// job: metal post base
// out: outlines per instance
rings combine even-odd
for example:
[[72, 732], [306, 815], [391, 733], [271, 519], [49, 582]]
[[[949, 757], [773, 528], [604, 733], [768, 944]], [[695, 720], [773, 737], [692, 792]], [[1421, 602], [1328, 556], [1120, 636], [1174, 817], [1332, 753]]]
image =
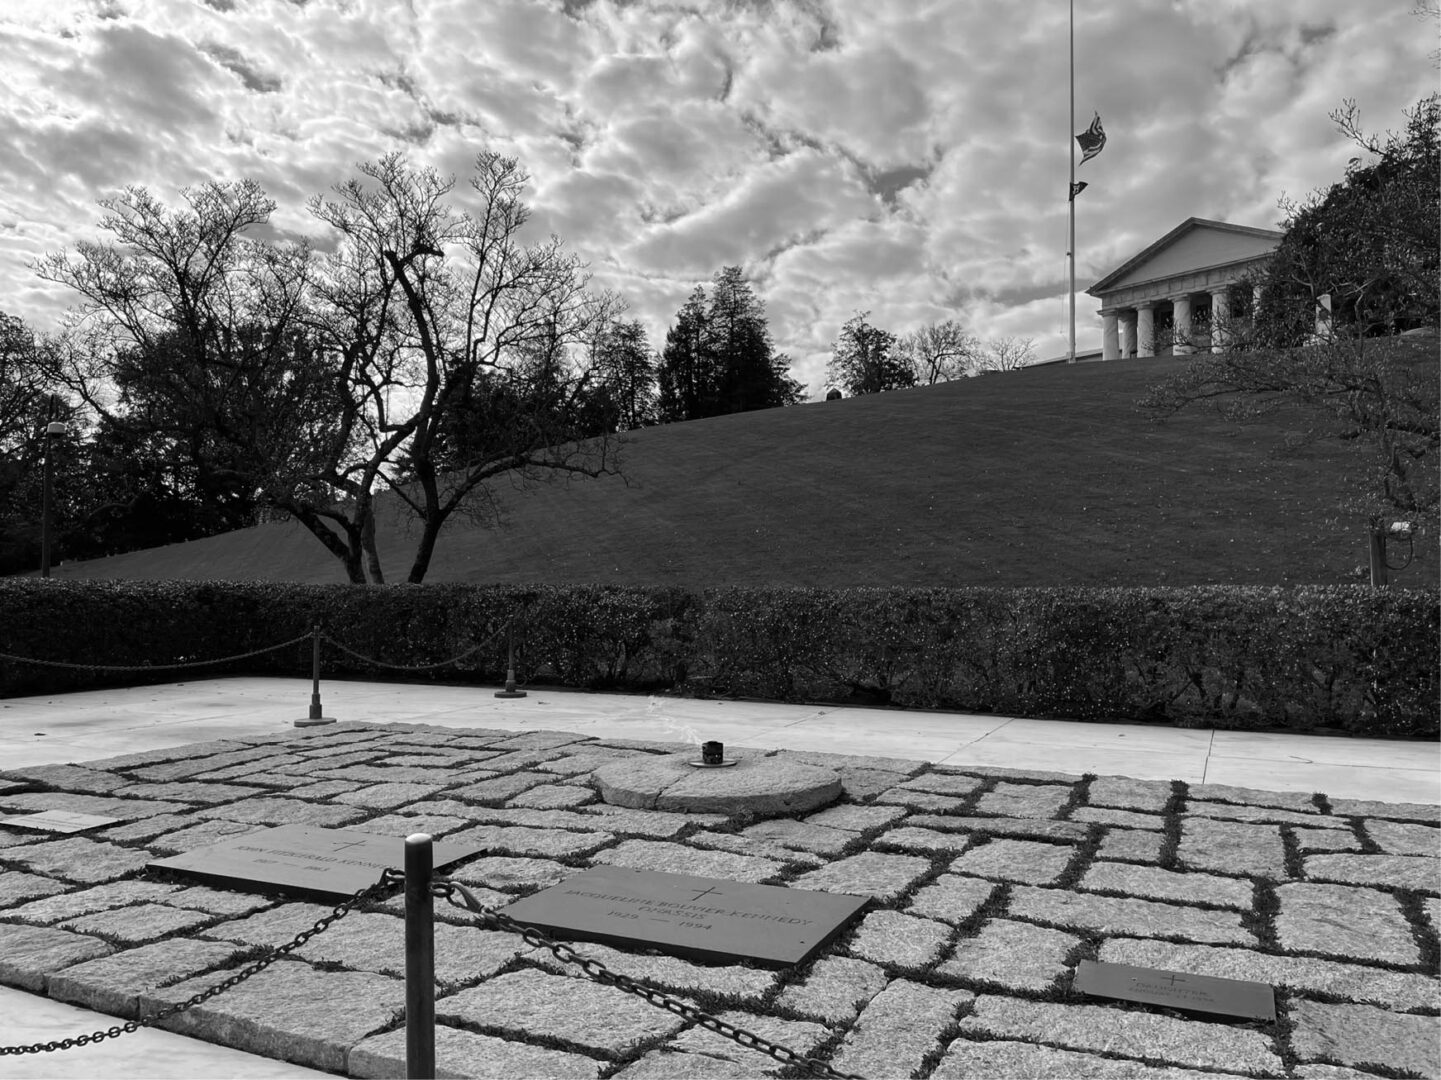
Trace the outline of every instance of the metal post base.
[[298, 719], [293, 722], [295, 727], [304, 727], [319, 726], [337, 723], [337, 719], [332, 717], [306, 717], [308, 718]]

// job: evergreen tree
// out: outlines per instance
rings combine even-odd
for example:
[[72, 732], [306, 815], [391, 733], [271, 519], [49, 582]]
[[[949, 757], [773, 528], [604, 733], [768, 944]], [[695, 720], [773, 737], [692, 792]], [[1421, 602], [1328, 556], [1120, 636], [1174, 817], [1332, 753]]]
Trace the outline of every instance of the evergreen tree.
[[638, 319], [625, 322], [617, 322], [602, 336], [598, 344], [594, 368], [599, 390], [613, 404], [615, 425], [618, 430], [633, 430], [654, 423], [656, 414], [656, 364], [643, 326]]
[[659, 421], [665, 423], [693, 419], [714, 414], [702, 409], [714, 396], [714, 372], [706, 346], [706, 299], [704, 289], [698, 286], [677, 314], [675, 324], [668, 330], [659, 370], [657, 374], [658, 390], [657, 412]]

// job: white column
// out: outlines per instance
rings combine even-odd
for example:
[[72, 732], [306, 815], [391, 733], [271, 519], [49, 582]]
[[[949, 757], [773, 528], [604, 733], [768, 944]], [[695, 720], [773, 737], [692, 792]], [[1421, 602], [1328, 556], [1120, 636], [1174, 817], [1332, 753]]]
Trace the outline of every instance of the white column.
[[1147, 302], [1137, 305], [1137, 313], [1138, 357], [1155, 357], [1154, 303]]
[[1117, 360], [1120, 356], [1119, 345], [1117, 311], [1103, 311], [1103, 346], [1102, 361]]
[[1224, 286], [1211, 292], [1211, 352], [1224, 352], [1226, 338], [1229, 328], [1230, 312], [1228, 290]]
[[1137, 354], [1137, 312], [1135, 308], [1124, 310], [1120, 313], [1120, 353], [1123, 358], [1134, 358]]
[[1185, 355], [1193, 353], [1195, 349], [1191, 343], [1192, 325], [1192, 298], [1187, 294], [1173, 299], [1173, 326], [1175, 337], [1173, 355]]

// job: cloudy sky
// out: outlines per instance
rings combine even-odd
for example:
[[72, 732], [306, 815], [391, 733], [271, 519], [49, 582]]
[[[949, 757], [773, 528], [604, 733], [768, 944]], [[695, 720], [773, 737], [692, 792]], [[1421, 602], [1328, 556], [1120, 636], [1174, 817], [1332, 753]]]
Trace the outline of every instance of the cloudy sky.
[[[137, 183], [170, 200], [178, 188], [206, 179], [255, 178], [280, 204], [275, 223], [286, 232], [316, 231], [303, 202], [352, 174], [353, 164], [395, 150], [463, 176], [481, 146], [518, 156], [532, 175], [533, 226], [558, 235], [590, 264], [597, 282], [621, 292], [658, 345], [683, 298], [725, 264], [742, 264], [766, 305], [774, 339], [813, 394], [824, 391], [824, 364], [839, 327], [859, 308], [896, 333], [955, 316], [983, 337], [1033, 337], [1039, 359], [1065, 354], [1068, 137], [1100, 112], [1110, 141], [1079, 173], [1091, 185], [1078, 202], [1079, 291], [1190, 215], [1274, 228], [1280, 200], [1338, 180], [1355, 149], [1337, 135], [1327, 113], [1353, 97], [1369, 131], [1403, 124], [1402, 110], [1437, 87], [1436, 26], [1398, 0], [1076, 0], [1076, 126], [1071, 126], [1067, 90], [1067, 0], [0, 0], [0, 308], [47, 328], [71, 301], [28, 269], [33, 258], [96, 235], [97, 199]], [[1094, 300], [1078, 296], [1078, 347], [1100, 346]]]

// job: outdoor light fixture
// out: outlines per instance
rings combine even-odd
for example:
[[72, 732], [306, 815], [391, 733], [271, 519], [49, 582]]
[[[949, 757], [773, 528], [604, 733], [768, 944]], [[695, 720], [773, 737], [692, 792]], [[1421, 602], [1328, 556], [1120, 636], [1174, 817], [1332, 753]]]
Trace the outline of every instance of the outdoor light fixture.
[[54, 438], [68, 434], [69, 428], [64, 422], [50, 421], [45, 428], [45, 449], [42, 492], [41, 551], [41, 578], [50, 578], [50, 557], [51, 509], [52, 502]]
[[[1385, 529], [1373, 525], [1370, 534], [1371, 583], [1373, 588], [1388, 585], [1388, 572], [1405, 570], [1414, 559], [1415, 524], [1409, 520], [1403, 519], [1391, 522]], [[1403, 542], [1407, 545], [1406, 560], [1399, 565], [1391, 564], [1387, 556], [1387, 541], [1398, 543]]]

